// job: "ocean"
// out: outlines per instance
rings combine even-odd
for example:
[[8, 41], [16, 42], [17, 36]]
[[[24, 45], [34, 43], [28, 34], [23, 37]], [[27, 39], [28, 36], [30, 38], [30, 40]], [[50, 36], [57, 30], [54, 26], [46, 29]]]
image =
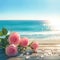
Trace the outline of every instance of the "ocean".
[[36, 38], [34, 39], [43, 39], [47, 38], [56, 37], [56, 36], [60, 37], [60, 34], [55, 34], [55, 32], [52, 32], [51, 28], [50, 27], [46, 21], [44, 20], [0, 20], [0, 31], [3, 27], [8, 28], [6, 29], [10, 32], [19, 32], [22, 37], [34, 38], [32, 39]]
[[4, 21], [0, 20], [0, 30], [3, 26], [4, 27], [11, 31], [27, 31], [31, 32], [29, 31], [34, 32], [47, 31], [51, 30], [50, 29], [48, 25], [44, 25], [46, 24], [45, 21], [39, 20], [41, 21], [37, 20], [8, 20], [10, 21], [6, 20], [2, 20]]

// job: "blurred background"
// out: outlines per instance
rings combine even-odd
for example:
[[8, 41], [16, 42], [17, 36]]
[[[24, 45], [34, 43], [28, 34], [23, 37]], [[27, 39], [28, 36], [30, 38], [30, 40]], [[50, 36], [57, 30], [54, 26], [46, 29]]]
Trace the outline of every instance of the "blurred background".
[[[46, 50], [47, 48], [47, 52], [46, 55], [48, 52], [48, 56], [50, 53], [50, 56], [53, 55], [52, 52], [53, 52], [55, 56], [56, 53], [57, 56], [60, 55], [60, 0], [0, 0], [0, 30], [4, 27], [8, 29], [9, 33], [12, 32], [19, 32], [22, 37], [27, 37], [31, 40], [38, 40], [40, 42], [40, 46], [39, 50], [40, 52], [40, 48], [42, 52]], [[43, 55], [46, 53], [41, 54]]]

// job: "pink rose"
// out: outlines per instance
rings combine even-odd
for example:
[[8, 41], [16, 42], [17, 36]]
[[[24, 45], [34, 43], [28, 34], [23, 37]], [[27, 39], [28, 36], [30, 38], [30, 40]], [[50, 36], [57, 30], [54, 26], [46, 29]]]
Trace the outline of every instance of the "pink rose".
[[27, 47], [29, 42], [28, 38], [22, 38], [20, 44], [22, 47]]
[[12, 44], [8, 46], [7, 46], [5, 50], [6, 54], [6, 55], [10, 56], [14, 56], [17, 55], [18, 51], [17, 47], [13, 44]]
[[31, 48], [35, 51], [37, 51], [37, 50], [39, 46], [38, 42], [34, 42], [31, 44]]
[[14, 32], [15, 33], [11, 33], [8, 39], [9, 44], [12, 44], [19, 45], [21, 38], [20, 40], [20, 35], [18, 33]]

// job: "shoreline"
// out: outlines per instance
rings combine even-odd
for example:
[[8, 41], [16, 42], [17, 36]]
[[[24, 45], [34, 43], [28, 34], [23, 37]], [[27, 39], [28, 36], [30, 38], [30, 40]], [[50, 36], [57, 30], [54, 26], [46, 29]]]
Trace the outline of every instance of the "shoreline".
[[37, 41], [41, 44], [45, 44], [49, 45], [49, 44], [53, 45], [56, 44], [60, 44], [60, 39], [56, 39], [52, 38], [54, 39], [36, 39], [38, 40], [34, 39], [28, 39], [31, 41]]

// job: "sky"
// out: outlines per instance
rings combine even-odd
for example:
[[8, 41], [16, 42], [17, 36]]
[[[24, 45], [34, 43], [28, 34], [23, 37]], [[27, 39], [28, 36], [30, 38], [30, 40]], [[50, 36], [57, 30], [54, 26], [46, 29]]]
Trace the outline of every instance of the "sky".
[[60, 16], [60, 0], [0, 0], [0, 19], [37, 19], [44, 18], [42, 19], [50, 17], [55, 17]]
[[[56, 27], [58, 26], [60, 26], [60, 25], [59, 21], [60, 23], [60, 0], [0, 0], [0, 20], [7, 20], [5, 19], [10, 20], [15, 20], [13, 19], [17, 20], [15, 19], [22, 20], [20, 19], [24, 20], [22, 19], [27, 20], [25, 19], [29, 20], [27, 19], [32, 20], [47, 20], [51, 22], [51, 25], [55, 25], [53, 26], [57, 25], [57, 26], [55, 27], [59, 29], [59, 27]], [[58, 23], [59, 23], [59, 24], [58, 24]]]

